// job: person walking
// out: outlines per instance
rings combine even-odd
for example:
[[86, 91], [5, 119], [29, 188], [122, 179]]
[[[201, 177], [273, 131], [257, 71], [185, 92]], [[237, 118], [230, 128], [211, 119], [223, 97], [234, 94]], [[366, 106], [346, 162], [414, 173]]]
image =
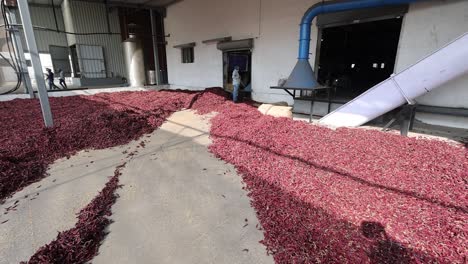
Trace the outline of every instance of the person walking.
[[232, 74], [233, 92], [233, 100], [236, 104], [238, 99], [239, 87], [241, 82], [241, 78], [239, 72], [239, 66], [235, 66]]
[[67, 84], [66, 86], [65, 80], [64, 73], [62, 69], [60, 69], [58, 70], [59, 74], [59, 83], [62, 87], [63, 89], [67, 89]]
[[49, 86], [49, 90], [58, 89], [60, 88], [54, 84], [54, 74], [51, 69], [47, 68], [46, 69], [47, 72], [46, 75]]

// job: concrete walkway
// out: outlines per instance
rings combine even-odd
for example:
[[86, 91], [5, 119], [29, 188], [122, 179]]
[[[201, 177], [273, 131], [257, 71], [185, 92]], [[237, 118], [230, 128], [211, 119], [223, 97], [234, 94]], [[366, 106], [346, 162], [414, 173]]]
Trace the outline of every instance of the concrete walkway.
[[121, 179], [124, 188], [119, 191], [120, 198], [113, 207], [113, 223], [110, 227], [110, 232], [100, 249], [100, 254], [94, 259], [93, 263], [174, 263], [272, 263], [272, 259], [266, 256], [265, 248], [257, 242], [264, 237], [255, 227], [258, 223], [240, 180], [233, 167], [215, 158], [207, 151], [207, 146], [210, 142], [208, 135], [209, 126], [207, 120], [189, 111], [183, 111], [174, 114], [159, 130], [146, 140], [146, 145], [124, 170]]
[[[75, 214], [93, 198], [113, 173], [115, 166], [129, 160], [120, 179], [124, 187], [118, 190], [120, 197], [112, 208], [114, 221], [109, 228], [109, 233], [100, 248], [98, 256], [93, 259], [92, 263], [273, 263], [272, 257], [266, 255], [265, 247], [258, 242], [264, 237], [256, 227], [258, 222], [241, 183], [241, 178], [235, 172], [233, 167], [215, 158], [208, 151], [207, 146], [210, 142], [208, 135], [208, 116], [201, 117], [190, 111], [182, 111], [175, 114], [157, 131], [125, 146], [98, 151], [82, 152], [68, 160], [61, 160], [52, 166], [49, 177], [21, 191], [1, 206], [2, 210], [20, 200], [17, 210], [0, 217], [0, 222], [9, 219], [8, 223], [0, 224], [0, 263], [13, 263], [28, 259], [38, 248], [54, 239], [57, 232], [72, 227], [76, 221]], [[138, 151], [135, 156], [129, 157], [124, 151]]]
[[[123, 156], [122, 152], [127, 147], [120, 147], [104, 150], [83, 151], [68, 159], [62, 159], [55, 162], [48, 171], [50, 175], [41, 181], [30, 185], [17, 193], [0, 206], [0, 224], [0, 264], [18, 263], [25, 261], [41, 247], [56, 238], [58, 232], [72, 228], [77, 221], [76, 214], [94, 198], [113, 174], [116, 166], [122, 163]], [[15, 211], [6, 212], [6, 208], [16, 204]]]

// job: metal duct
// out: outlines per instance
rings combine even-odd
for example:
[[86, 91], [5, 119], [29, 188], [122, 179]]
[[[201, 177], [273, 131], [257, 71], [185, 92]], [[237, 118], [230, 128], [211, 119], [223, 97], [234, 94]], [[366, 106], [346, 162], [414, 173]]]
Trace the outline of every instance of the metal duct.
[[311, 29], [312, 21], [317, 15], [322, 14], [343, 11], [360, 9], [385, 6], [406, 4], [419, 1], [425, 1], [423, 0], [356, 0], [352, 1], [347, 1], [318, 3], [309, 8], [304, 15], [301, 21], [300, 28], [299, 48], [298, 61], [287, 81], [283, 87], [285, 88], [314, 89], [318, 87], [318, 84], [315, 78], [315, 75], [309, 62], [310, 42]]
[[123, 43], [125, 62], [127, 72], [127, 76], [128, 82], [132, 87], [140, 87], [145, 85], [145, 72], [143, 52], [141, 41], [137, 39], [135, 35], [130, 35], [130, 37], [126, 40]]

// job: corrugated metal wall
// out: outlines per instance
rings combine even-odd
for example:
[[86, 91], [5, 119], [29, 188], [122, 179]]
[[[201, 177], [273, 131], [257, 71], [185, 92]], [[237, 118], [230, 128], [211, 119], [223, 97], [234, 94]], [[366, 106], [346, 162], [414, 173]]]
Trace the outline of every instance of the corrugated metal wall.
[[79, 59], [81, 75], [88, 78], [106, 78], [106, 72], [105, 59], [103, 50], [102, 46], [78, 44], [77, 49]]
[[[10, 84], [5, 84], [8, 82], [16, 82], [17, 78], [15, 73], [13, 69], [9, 66], [8, 62], [7, 62], [2, 59], [0, 59], [0, 93], [5, 91], [10, 90], [13, 85], [13, 83], [10, 87]], [[5, 29], [4, 27], [0, 27], [0, 51], [5, 58], [10, 58], [6, 42], [5, 33]], [[0, 24], [4, 24], [3, 18], [4, 17], [0, 16]]]
[[[49, 53], [49, 45], [61, 46], [68, 47], [67, 41], [66, 37], [64, 33], [55, 33], [57, 32], [39, 30], [35, 29], [34, 32], [39, 52], [42, 53]], [[30, 6], [31, 19], [34, 26], [38, 26], [43, 27], [54, 29], [56, 28], [52, 7], [42, 6]], [[61, 8], [57, 7], [55, 9], [57, 18], [58, 26], [59, 30], [63, 31], [65, 30]], [[27, 50], [27, 46], [23, 37], [23, 46], [25, 50]], [[20, 17], [18, 12], [16, 15], [18, 21], [21, 21]], [[22, 37], [23, 35], [22, 29], [20, 30]]]
[[[120, 35], [116, 34], [111, 35], [90, 35], [86, 36], [80, 35], [76, 36], [76, 44], [98, 45], [103, 46], [106, 63], [107, 75], [110, 76], [115, 75], [126, 76], [126, 72]], [[100, 3], [96, 3], [76, 1], [71, 1], [70, 5], [72, 13], [73, 25], [76, 32], [88, 32], [107, 32], [106, 9], [104, 4]], [[110, 9], [109, 17], [111, 32], [116, 33], [120, 33], [120, 27], [117, 9]]]
[[[69, 1], [65, 0], [62, 7], [55, 7], [59, 30], [66, 31], [82, 33], [103, 32], [107, 32], [106, 9], [104, 4], [78, 1]], [[71, 35], [70, 40], [76, 40], [76, 44], [95, 45], [102, 46], [105, 58], [106, 76], [126, 76], [126, 72], [120, 34], [106, 35], [77, 36]], [[38, 47], [40, 53], [49, 53], [49, 45], [68, 47], [74, 43], [67, 43], [67, 34], [50, 31], [34, 30], [35, 35]], [[33, 25], [43, 27], [54, 29], [56, 28], [52, 7], [31, 5], [30, 10]], [[13, 71], [6, 65], [0, 65], [0, 84], [9, 81], [14, 81], [16, 78]], [[109, 14], [111, 32], [116, 33], [120, 33], [120, 28], [118, 15], [118, 11], [114, 7]], [[69, 12], [65, 12], [70, 25], [65, 29], [64, 17], [62, 12], [66, 5], [70, 6]], [[6, 51], [4, 33], [0, 37], [0, 47], [1, 51]], [[27, 49], [22, 32], [21, 33], [24, 48]], [[16, 15], [19, 24], [21, 22], [19, 14]], [[5, 31], [0, 27], [0, 33]]]

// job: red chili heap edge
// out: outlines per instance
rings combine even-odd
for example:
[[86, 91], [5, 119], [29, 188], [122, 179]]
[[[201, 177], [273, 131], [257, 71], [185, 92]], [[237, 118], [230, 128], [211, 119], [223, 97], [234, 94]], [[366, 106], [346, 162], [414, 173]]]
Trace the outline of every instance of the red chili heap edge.
[[[45, 177], [46, 168], [56, 159], [69, 156], [81, 150], [89, 148], [99, 149], [124, 144], [154, 130], [161, 125], [170, 114], [181, 109], [190, 107], [196, 94], [189, 92], [164, 91], [154, 92], [128, 92], [58, 98], [50, 98], [55, 124], [54, 128], [48, 129], [43, 127], [38, 101], [26, 100], [17, 100], [0, 103], [0, 123], [3, 127], [0, 144], [0, 201], [26, 186]], [[105, 228], [110, 222], [111, 208], [117, 197], [115, 191], [118, 187], [120, 171], [125, 165], [116, 167], [114, 175], [95, 199], [78, 213], [78, 221], [75, 227], [59, 234], [55, 240], [39, 249], [27, 263], [85, 263], [94, 257], [105, 234]]]
[[[114, 175], [106, 184], [102, 190], [78, 215], [78, 221], [75, 227], [64, 232], [60, 232], [55, 240], [39, 249], [30, 259], [27, 263], [31, 264], [56, 263], [84, 263], [90, 260], [96, 255], [102, 239], [106, 236], [105, 229], [111, 222], [108, 217], [112, 214], [111, 207], [115, 202], [117, 198], [115, 191], [119, 186], [119, 178], [121, 171], [125, 166], [125, 163], [116, 168]], [[26, 264], [26, 262], [21, 263]]]
[[[0, 160], [2, 168], [0, 182], [0, 197], [4, 198], [32, 182], [42, 178], [48, 165], [56, 159], [86, 148], [103, 148], [126, 143], [154, 130], [174, 111], [191, 106], [202, 114], [215, 111], [220, 113], [212, 119], [211, 135], [213, 140], [210, 150], [218, 157], [235, 165], [242, 176], [264, 232], [263, 244], [278, 263], [465, 263], [467, 254], [468, 199], [466, 192], [468, 173], [468, 149], [442, 142], [402, 137], [375, 131], [348, 129], [333, 130], [287, 119], [265, 116], [249, 105], [231, 103], [220, 89], [209, 89], [202, 93], [162, 92], [142, 92], [103, 94], [87, 97], [52, 98], [51, 102], [57, 126], [53, 129], [42, 129], [39, 109], [36, 102], [20, 100], [0, 104], [0, 124], [4, 127], [0, 134]], [[90, 260], [97, 252], [115, 196], [114, 191], [118, 186], [117, 173], [95, 200], [81, 212], [76, 227], [60, 234], [56, 240], [39, 250], [31, 259], [31, 263], [82, 263]], [[91, 218], [82, 217], [89, 211], [94, 213]]]
[[77, 96], [57, 98], [50, 98], [50, 102], [55, 124], [53, 128], [44, 128], [38, 100], [16, 100], [0, 103], [0, 202], [22, 188], [45, 177], [47, 166], [59, 158], [68, 157], [81, 150], [88, 149], [101, 149], [124, 144], [154, 130], [161, 125], [168, 116], [174, 112], [189, 106], [196, 93], [170, 91], [104, 93], [91, 96]]
[[277, 263], [466, 263], [468, 252], [468, 197], [466, 193], [468, 174], [468, 148], [439, 141], [403, 137], [378, 131], [355, 129], [342, 129], [334, 130], [288, 119], [262, 115], [254, 107], [226, 102], [214, 108], [220, 113], [212, 119], [211, 136], [213, 140], [210, 150], [218, 157], [236, 166], [245, 183], [253, 206], [264, 231], [264, 243]]

